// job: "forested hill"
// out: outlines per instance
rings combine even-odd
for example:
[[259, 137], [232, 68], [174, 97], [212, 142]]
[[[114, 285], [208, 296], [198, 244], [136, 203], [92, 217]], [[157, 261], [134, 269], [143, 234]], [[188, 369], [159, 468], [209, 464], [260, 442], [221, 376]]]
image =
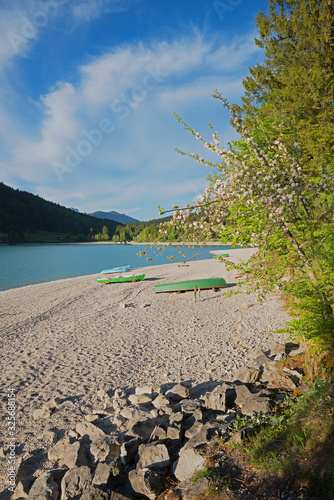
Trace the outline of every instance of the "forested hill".
[[46, 232], [52, 234], [51, 238], [44, 237], [43, 241], [48, 241], [64, 239], [66, 241], [85, 241], [93, 239], [96, 234], [108, 233], [110, 238], [114, 235], [117, 225], [114, 221], [97, 218], [89, 215], [78, 213], [52, 202], [47, 201], [37, 196], [27, 192], [14, 189], [0, 182], [0, 228], [1, 238], [3, 242], [7, 241], [11, 243], [20, 242], [38, 241], [37, 235]]

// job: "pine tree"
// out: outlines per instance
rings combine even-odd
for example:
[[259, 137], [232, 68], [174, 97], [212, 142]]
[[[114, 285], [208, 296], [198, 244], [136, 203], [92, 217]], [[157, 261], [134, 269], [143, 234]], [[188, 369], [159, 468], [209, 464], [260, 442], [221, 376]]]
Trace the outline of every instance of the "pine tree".
[[259, 30], [259, 38], [255, 40], [257, 45], [265, 50], [266, 58], [263, 63], [250, 68], [250, 75], [243, 81], [245, 92], [242, 109], [247, 127], [253, 129], [256, 122], [264, 123], [267, 130], [270, 123], [273, 129], [279, 124], [285, 135], [286, 144], [292, 147], [297, 142], [301, 147], [301, 162], [304, 168], [311, 172], [316, 172], [320, 164], [327, 161], [333, 155], [334, 141], [334, 109], [333, 89], [327, 84], [334, 71], [334, 53], [333, 42], [334, 20], [334, 0], [268, 0], [270, 8], [269, 15], [259, 13], [256, 24]]

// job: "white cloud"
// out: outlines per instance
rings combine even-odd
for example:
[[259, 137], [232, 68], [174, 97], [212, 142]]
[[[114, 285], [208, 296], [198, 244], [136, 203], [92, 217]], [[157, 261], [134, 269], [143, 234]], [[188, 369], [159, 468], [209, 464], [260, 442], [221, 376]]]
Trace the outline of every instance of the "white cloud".
[[253, 57], [263, 51], [255, 44], [254, 39], [257, 34], [258, 33], [254, 31], [238, 37], [234, 37], [229, 43], [224, 43], [214, 50], [209, 53], [206, 59], [206, 62], [209, 67], [215, 67], [217, 72], [232, 72], [241, 68]]
[[38, 32], [29, 19], [30, 14], [37, 2], [33, 1], [28, 2], [24, 5], [20, 2], [14, 1], [8, 5], [0, 7], [0, 69], [2, 70], [7, 63], [15, 56], [20, 55], [25, 55], [30, 45], [37, 37]]
[[61, 19], [63, 23], [62, 28], [72, 30], [83, 24], [101, 16], [106, 13], [120, 13], [126, 11], [141, 0], [88, 0], [84, 1], [78, 0], [25, 0], [24, 4], [21, 0], [12, 0], [6, 5], [0, 5], [0, 72], [15, 57], [26, 57], [33, 44], [37, 42], [41, 37], [43, 32], [46, 28], [52, 28]]
[[170, 43], [162, 43], [147, 47], [141, 44], [137, 46], [124, 46], [81, 67], [80, 70], [82, 75], [80, 93], [82, 98], [89, 106], [94, 107], [109, 104], [115, 99], [119, 99], [127, 93], [135, 92], [139, 87], [143, 87], [147, 90], [154, 89], [170, 75], [179, 78], [201, 65], [206, 53], [210, 50], [210, 46], [206, 44], [199, 37], [195, 39], [187, 39]]
[[227, 99], [238, 99], [243, 90], [241, 78], [237, 79], [232, 76], [223, 77], [221, 76], [210, 76], [200, 78], [192, 82], [188, 82], [176, 89], [172, 88], [168, 88], [160, 93], [159, 97], [159, 101], [162, 107], [169, 109], [174, 106], [177, 105], [184, 107], [188, 104], [191, 106], [194, 102], [198, 101], [199, 102], [211, 95], [216, 88], [222, 90]]
[[[185, 132], [172, 115], [173, 111], [184, 112], [204, 127], [209, 120], [219, 124], [219, 128], [230, 140], [231, 134], [227, 118], [223, 117], [221, 107], [210, 95], [217, 87], [229, 98], [237, 97], [242, 92], [241, 77], [245, 70], [245, 63], [254, 56], [255, 50], [247, 47], [247, 56], [242, 54], [246, 38], [219, 45], [217, 41], [204, 41], [199, 34], [179, 40], [135, 46], [129, 45], [120, 47], [79, 67], [76, 82], [58, 82], [54, 88], [40, 98], [39, 104], [42, 115], [38, 140], [32, 140], [29, 133], [16, 138], [15, 147], [11, 146], [11, 158], [4, 164], [5, 180], [11, 185], [14, 179], [20, 178], [36, 186], [36, 191], [42, 196], [68, 206], [77, 206], [81, 211], [110, 210], [126, 211], [129, 201], [139, 206], [145, 205], [150, 214], [134, 216], [138, 218], [151, 218], [157, 215], [157, 205], [171, 199], [178, 205], [193, 198], [205, 187], [208, 171], [202, 166], [175, 153], [175, 147], [191, 151], [202, 146]], [[75, 167], [67, 161], [70, 150], [80, 159]], [[101, 132], [101, 125], [106, 120], [114, 129], [109, 133]], [[218, 60], [228, 53], [232, 62], [226, 66]], [[65, 171], [57, 176], [54, 163], [65, 166]]]
[[80, 1], [72, 6], [72, 13], [75, 20], [79, 23], [84, 22], [88, 22], [100, 16], [105, 13], [119, 13], [127, 11], [131, 6], [133, 4], [138, 2], [138, 0], [88, 0], [84, 1]]
[[[105, 118], [114, 122], [119, 132], [130, 127], [134, 112], [145, 106], [150, 106], [150, 93], [159, 93], [166, 79], [191, 69], [201, 63], [205, 53], [209, 48], [201, 45], [199, 40], [192, 42], [188, 39], [184, 44], [177, 42], [173, 44], [161, 44], [149, 49], [133, 47], [121, 48], [113, 53], [96, 60], [80, 68], [81, 81], [78, 86], [65, 82], [58, 84], [56, 89], [41, 98], [41, 105], [44, 110], [44, 118], [41, 124], [40, 140], [34, 143], [29, 140], [17, 145], [13, 154], [17, 164], [28, 161], [31, 157], [32, 168], [20, 173], [31, 181], [39, 164], [44, 166], [42, 175], [46, 175], [45, 164], [51, 165], [54, 161], [63, 162], [66, 155], [67, 147], [74, 148], [85, 138], [82, 134], [82, 130], [90, 131], [99, 128], [100, 122]], [[173, 54], [176, 50], [178, 54], [173, 67]]]
[[86, 22], [91, 20], [99, 16], [102, 8], [104, 7], [105, 2], [102, 0], [97, 0], [93, 1], [87, 2], [82, 2], [72, 7], [72, 11], [73, 15], [76, 20]]

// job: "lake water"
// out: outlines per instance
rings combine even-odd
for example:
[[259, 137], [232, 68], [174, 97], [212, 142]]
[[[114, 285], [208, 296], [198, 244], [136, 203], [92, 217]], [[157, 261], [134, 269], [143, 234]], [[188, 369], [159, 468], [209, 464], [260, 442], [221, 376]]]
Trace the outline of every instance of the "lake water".
[[[129, 264], [134, 268], [170, 263], [168, 256], [175, 255], [174, 261], [189, 261], [194, 254], [201, 250], [198, 259], [214, 258], [210, 251], [217, 248], [221, 250], [231, 248], [227, 246], [212, 246], [201, 249], [197, 247], [193, 248], [187, 248], [170, 247], [160, 255], [156, 256], [157, 247], [147, 250], [147, 256], [155, 260], [147, 261], [145, 257], [137, 256], [138, 252], [147, 248], [143, 245], [86, 244], [85, 244], [38, 244], [32, 245], [0, 246], [0, 291], [26, 285], [73, 277], [98, 273], [102, 270]], [[186, 253], [186, 258], [181, 254]]]

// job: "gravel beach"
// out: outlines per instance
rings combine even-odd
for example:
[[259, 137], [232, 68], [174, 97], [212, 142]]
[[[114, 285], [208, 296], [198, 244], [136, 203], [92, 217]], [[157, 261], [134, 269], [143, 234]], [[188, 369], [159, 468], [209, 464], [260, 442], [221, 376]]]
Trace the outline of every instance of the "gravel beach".
[[[164, 282], [222, 276], [231, 287], [236, 283], [235, 273], [226, 271], [225, 266], [214, 259], [199, 261], [189, 261], [186, 266], [175, 263], [138, 269], [146, 274], [145, 281], [104, 285], [96, 283], [96, 275], [54, 281], [0, 292], [0, 321], [2, 410], [6, 418], [7, 391], [12, 390], [16, 398], [16, 425], [15, 434], [17, 457], [31, 451], [36, 452], [36, 459], [42, 463], [46, 458], [48, 449], [66, 430], [71, 429], [91, 410], [99, 406], [98, 390], [191, 380], [197, 383], [208, 380], [230, 380], [237, 368], [250, 362], [256, 348], [267, 349], [270, 344], [284, 341], [284, 336], [272, 333], [290, 318], [282, 309], [282, 304], [278, 295], [270, 295], [262, 306], [258, 304], [254, 294], [225, 297], [227, 289], [201, 291], [200, 300], [195, 301], [193, 292], [178, 294], [154, 294], [154, 285]], [[47, 418], [34, 420], [32, 413], [57, 396], [68, 398], [65, 406]], [[4, 453], [8, 439], [7, 421], [4, 417], [1, 421], [1, 475], [0, 493], [7, 488], [7, 459]], [[254, 249], [228, 250], [231, 260], [247, 259]]]

